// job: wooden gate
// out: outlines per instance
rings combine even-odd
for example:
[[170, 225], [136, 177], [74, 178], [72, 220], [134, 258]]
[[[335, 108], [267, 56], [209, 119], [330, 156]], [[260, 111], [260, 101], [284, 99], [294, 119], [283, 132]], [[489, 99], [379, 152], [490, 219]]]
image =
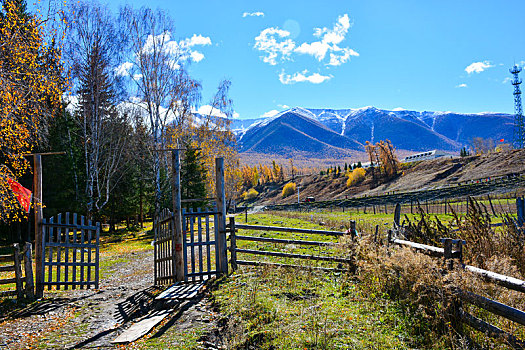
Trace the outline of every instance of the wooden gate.
[[218, 260], [216, 259], [217, 243], [216, 238], [218, 235], [218, 219], [219, 211], [212, 209], [203, 210], [199, 208], [195, 212], [191, 208], [187, 211], [183, 209], [183, 241], [184, 247], [183, 251], [184, 257], [184, 275], [185, 281], [192, 280], [205, 280], [217, 274], [218, 268]]
[[93, 224], [91, 220], [86, 220], [85, 216], [79, 216], [75, 214], [66, 213], [65, 215], [60, 214], [47, 220], [42, 219], [42, 268], [40, 272], [42, 277], [42, 284], [36, 287], [43, 289], [46, 285], [50, 290], [53, 285], [58, 289], [62, 286], [66, 290], [71, 286], [74, 290], [78, 285], [81, 289], [93, 287], [99, 289], [99, 247], [100, 223]]
[[160, 214], [155, 220], [154, 227], [154, 277], [155, 285], [170, 285], [176, 283], [175, 254], [175, 236], [174, 217], [172, 212], [168, 209], [163, 209]]

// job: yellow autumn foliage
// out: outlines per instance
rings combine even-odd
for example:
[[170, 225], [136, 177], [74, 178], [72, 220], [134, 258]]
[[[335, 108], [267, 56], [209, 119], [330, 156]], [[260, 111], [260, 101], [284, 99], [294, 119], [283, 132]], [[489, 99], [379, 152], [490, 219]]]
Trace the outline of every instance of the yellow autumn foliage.
[[259, 192], [257, 192], [253, 187], [246, 192], [244, 192], [243, 196], [245, 201], [246, 200], [250, 200], [256, 198], [258, 196]]
[[9, 0], [4, 2], [1, 11], [3, 16], [0, 26], [0, 143], [0, 157], [4, 163], [0, 168], [0, 221], [20, 221], [21, 210], [8, 185], [7, 178], [17, 179], [29, 169], [29, 163], [23, 155], [31, 152], [36, 144], [40, 141], [46, 129], [47, 119], [52, 117], [61, 106], [61, 97], [66, 84], [62, 73], [60, 39], [54, 41], [53, 45], [46, 44], [45, 39], [50, 35], [57, 39], [57, 33], [45, 33], [45, 22], [33, 15], [20, 16], [18, 12], [17, 1]]
[[365, 169], [361, 168], [357, 168], [348, 174], [347, 187], [350, 187], [359, 183], [363, 181], [365, 177], [366, 171]]
[[296, 184], [292, 182], [288, 183], [283, 187], [282, 193], [282, 196], [283, 198], [287, 197], [296, 193]]

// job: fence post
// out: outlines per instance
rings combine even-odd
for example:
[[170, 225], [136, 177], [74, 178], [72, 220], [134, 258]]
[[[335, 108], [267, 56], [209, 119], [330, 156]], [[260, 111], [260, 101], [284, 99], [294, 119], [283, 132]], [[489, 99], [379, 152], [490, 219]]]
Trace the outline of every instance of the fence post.
[[351, 220], [350, 223], [350, 233], [353, 241], [354, 240], [355, 240], [357, 236], [356, 226], [356, 222], [355, 220]]
[[180, 154], [178, 149], [172, 150], [172, 172], [173, 170], [172, 179], [173, 183], [172, 190], [173, 214], [175, 234], [174, 237], [174, 266], [175, 271], [176, 279], [178, 281], [183, 281], [185, 276], [184, 275], [183, 239], [181, 197], [180, 180]]
[[236, 244], [236, 234], [235, 221], [235, 217], [231, 217], [229, 218], [230, 226], [230, 233], [231, 245], [230, 249], [231, 257], [231, 266], [233, 271], [237, 270], [237, 265]]
[[443, 242], [444, 246], [444, 260], [445, 264], [449, 270], [452, 270], [453, 266], [452, 253], [452, 239], [450, 238], [445, 238], [441, 240]]
[[216, 238], [218, 251], [216, 252], [216, 256], [218, 264], [218, 274], [228, 274], [227, 253], [226, 230], [226, 219], [225, 196], [224, 169], [224, 159], [222, 158], [215, 158], [216, 182], [216, 197], [217, 209], [219, 213], [218, 218], [218, 237]]
[[13, 244], [14, 250], [14, 260], [15, 270], [16, 286], [17, 298], [21, 299], [24, 295], [23, 291], [22, 278], [22, 273], [20, 259], [20, 248], [18, 243], [14, 243], [16, 244]]
[[379, 225], [376, 225], [375, 227], [374, 242], [375, 243], [377, 244], [378, 242], [378, 235]]
[[395, 207], [394, 216], [394, 220], [395, 228], [397, 229], [400, 225], [401, 206], [400, 204], [401, 203], [397, 203]]
[[32, 253], [32, 245], [30, 242], [26, 242], [24, 248], [24, 259], [25, 281], [25, 289], [26, 297], [30, 299], [34, 299], [34, 278], [33, 274]]
[[43, 232], [42, 221], [43, 217], [42, 204], [42, 171], [41, 154], [36, 154], [32, 156], [34, 161], [33, 194], [34, 216], [35, 220], [34, 224], [35, 236], [35, 249], [36, 271], [36, 298], [43, 298], [43, 290], [44, 288], [43, 283], [44, 275], [42, 266], [43, 260], [43, 243], [42, 238]]
[[392, 240], [392, 230], [389, 229], [387, 235], [387, 246], [389, 246], [391, 244]]
[[525, 202], [523, 197], [517, 197], [516, 199], [517, 219], [518, 225], [519, 227], [523, 226], [524, 221], [525, 209]]

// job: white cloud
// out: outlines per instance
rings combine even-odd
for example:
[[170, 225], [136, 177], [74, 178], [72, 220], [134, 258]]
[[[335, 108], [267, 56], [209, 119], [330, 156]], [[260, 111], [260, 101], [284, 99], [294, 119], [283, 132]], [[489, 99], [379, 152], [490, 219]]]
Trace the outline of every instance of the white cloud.
[[295, 47], [294, 41], [289, 38], [290, 32], [277, 28], [271, 27], [263, 30], [255, 39], [255, 43], [254, 48], [267, 54], [265, 56], [261, 56], [264, 62], [268, 63], [275, 66], [280, 55], [281, 60], [288, 60]]
[[484, 60], [486, 61], [480, 62], [476, 62], [472, 63], [465, 68], [465, 70], [468, 74], [484, 72], [483, 71], [489, 68], [494, 67], [494, 65], [491, 65], [490, 61]]
[[309, 82], [315, 84], [319, 84], [332, 78], [334, 76], [328, 75], [330, 76], [325, 76], [318, 73], [314, 73], [308, 76], [308, 71], [304, 69], [304, 71], [293, 74], [294, 75], [285, 74], [284, 71], [279, 74], [279, 79], [281, 83], [286, 85], [290, 84], [294, 84], [300, 82]]
[[209, 115], [217, 117], [220, 117], [227, 118], [226, 114], [222, 112], [218, 109], [214, 108], [210, 105], [203, 105], [199, 107], [199, 109], [192, 111], [199, 114], [207, 116]]
[[283, 109], [289, 109], [290, 107], [288, 105], [284, 104], [279, 104], [278, 106]]
[[279, 59], [283, 60], [291, 60], [294, 53], [309, 55], [321, 62], [328, 56], [329, 60], [324, 62], [326, 66], [338, 66], [349, 61], [351, 56], [360, 56], [356, 51], [348, 47], [343, 47], [337, 46], [345, 39], [351, 25], [349, 15], [345, 14], [338, 17], [337, 21], [331, 29], [325, 27], [314, 29], [314, 36], [321, 39], [311, 42], [295, 43], [290, 37], [290, 32], [274, 27], [264, 29], [255, 39], [256, 42], [254, 48], [267, 54], [262, 57], [263, 61], [272, 65], [276, 65]]
[[194, 34], [191, 38], [183, 40], [181, 43], [183, 43], [189, 47], [192, 47], [198, 45], [202, 46], [211, 45], [212, 43], [210, 38], [209, 37], [205, 37], [199, 34], [199, 35]]
[[[206, 37], [200, 34], [193, 34], [190, 38], [186, 38], [179, 41], [171, 40], [171, 33], [168, 31], [154, 37], [151, 35], [148, 36], [142, 50], [143, 53], [148, 54], [152, 54], [156, 49], [161, 50], [168, 55], [173, 56], [173, 60], [169, 62], [171, 68], [176, 69], [180, 68], [179, 62], [185, 61], [191, 58], [192, 62], [199, 62], [204, 59], [204, 54], [198, 51], [191, 49], [196, 46], [207, 46], [212, 44], [210, 37]], [[125, 67], [118, 71], [119, 72], [123, 73]]]
[[269, 118], [274, 116], [280, 112], [276, 110], [271, 110], [261, 115], [260, 118]]
[[129, 62], [124, 62], [126, 63], [123, 63], [116, 68], [115, 69], [115, 74], [118, 76], [129, 76], [131, 68], [133, 67], [133, 63]]
[[502, 84], [506, 84], [512, 81], [513, 80], [509, 77], [507, 77], [503, 79]]
[[196, 62], [200, 62], [203, 58], [204, 60], [204, 55], [201, 53], [197, 51], [192, 51], [190, 55], [193, 61]]
[[257, 11], [259, 12], [244, 12], [242, 16], [243, 18], [248, 17], [264, 17], [265, 14], [263, 12]]
[[456, 86], [454, 87], [459, 88], [467, 88], [468, 86], [466, 83], [462, 83]]

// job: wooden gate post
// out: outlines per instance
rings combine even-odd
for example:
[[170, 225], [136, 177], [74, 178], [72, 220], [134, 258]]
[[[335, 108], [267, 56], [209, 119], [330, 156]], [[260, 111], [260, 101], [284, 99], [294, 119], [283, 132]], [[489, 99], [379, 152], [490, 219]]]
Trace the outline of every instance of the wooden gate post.
[[30, 299], [34, 299], [34, 279], [33, 275], [32, 252], [32, 246], [30, 242], [26, 242], [24, 248], [24, 260], [25, 280], [26, 284], [25, 287], [26, 297]]
[[171, 271], [176, 275], [176, 281], [184, 281], [184, 268], [183, 245], [182, 213], [181, 202], [180, 173], [180, 154], [178, 149], [172, 150], [172, 191], [173, 209], [174, 235], [174, 241], [172, 246], [174, 250], [173, 255], [173, 267], [175, 271]]
[[517, 216], [517, 220], [519, 227], [523, 226], [525, 213], [525, 202], [523, 197], [517, 197], [516, 200]]
[[41, 154], [34, 154], [33, 157], [34, 162], [33, 195], [34, 215], [35, 221], [34, 225], [35, 235], [35, 246], [36, 276], [35, 275], [36, 283], [36, 298], [43, 298], [43, 291], [44, 287], [42, 283], [43, 282], [44, 274], [42, 267], [42, 221], [43, 217], [42, 204], [42, 171]]
[[236, 248], [237, 250], [236, 239], [235, 218], [236, 217], [230, 217], [230, 224], [229, 222], [230, 228], [231, 248], [230, 247], [231, 261], [231, 266], [233, 271], [237, 270], [237, 255]]
[[218, 219], [218, 237], [216, 237], [217, 249], [216, 255], [217, 263], [217, 270], [219, 274], [227, 274], [228, 272], [227, 252], [226, 231], [226, 219], [225, 192], [224, 169], [224, 159], [222, 158], [215, 158], [216, 174], [216, 195], [217, 211], [219, 212]]

